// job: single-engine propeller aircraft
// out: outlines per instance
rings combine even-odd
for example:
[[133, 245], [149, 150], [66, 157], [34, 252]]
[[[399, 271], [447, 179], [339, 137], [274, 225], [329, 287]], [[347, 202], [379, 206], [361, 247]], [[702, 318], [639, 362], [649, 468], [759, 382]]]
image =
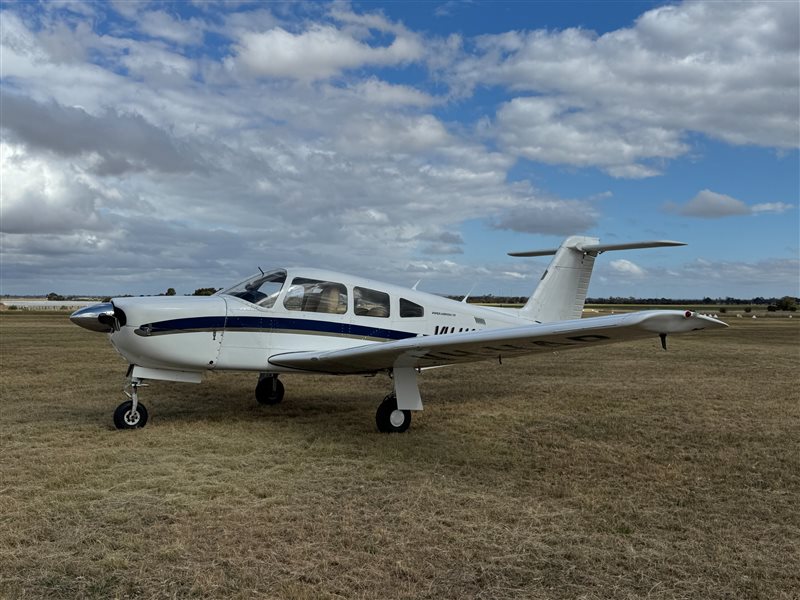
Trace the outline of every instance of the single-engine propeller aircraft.
[[114, 411], [114, 423], [120, 430], [145, 426], [148, 413], [137, 394], [145, 379], [200, 383], [203, 372], [233, 370], [261, 373], [254, 393], [259, 404], [278, 404], [284, 396], [284, 387], [278, 376], [285, 373], [310, 373], [374, 375], [383, 371], [392, 377], [393, 391], [383, 399], [375, 416], [380, 432], [402, 432], [409, 428], [412, 412], [423, 408], [417, 382], [418, 373], [427, 368], [477, 361], [505, 359], [539, 352], [583, 348], [659, 335], [666, 350], [666, 335], [727, 326], [722, 321], [690, 311], [654, 310], [581, 319], [595, 257], [607, 251], [685, 245], [675, 241], [652, 241], [622, 244], [600, 244], [598, 238], [570, 236], [558, 248], [508, 254], [522, 257], [555, 255], [527, 303], [520, 309], [485, 307], [359, 277], [315, 269], [283, 268], [262, 272], [208, 297], [122, 297], [76, 311], [70, 317], [73, 323], [94, 331], [107, 333], [113, 346], [128, 362], [129, 398]]

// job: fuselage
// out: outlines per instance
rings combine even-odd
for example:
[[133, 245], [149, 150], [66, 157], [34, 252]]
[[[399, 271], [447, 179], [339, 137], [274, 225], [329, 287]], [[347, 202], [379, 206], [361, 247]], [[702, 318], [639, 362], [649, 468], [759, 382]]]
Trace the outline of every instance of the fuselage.
[[419, 336], [454, 335], [464, 332], [533, 323], [530, 319], [513, 310], [472, 305], [416, 290], [340, 273], [316, 269], [288, 268], [257, 275], [209, 297], [125, 297], [112, 299], [116, 322], [109, 336], [114, 347], [131, 365], [180, 371], [237, 370], [279, 373], [293, 370], [270, 363], [270, 357], [291, 352], [335, 350]]

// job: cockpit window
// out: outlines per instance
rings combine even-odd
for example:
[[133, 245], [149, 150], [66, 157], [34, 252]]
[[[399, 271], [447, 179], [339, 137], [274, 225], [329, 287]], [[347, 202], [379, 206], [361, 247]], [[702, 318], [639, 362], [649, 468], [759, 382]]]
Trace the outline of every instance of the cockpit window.
[[347, 289], [343, 284], [334, 282], [297, 277], [292, 280], [291, 285], [288, 289], [284, 298], [284, 307], [288, 310], [314, 312], [334, 314], [344, 314], [347, 310]]
[[354, 310], [355, 314], [360, 316], [381, 317], [389, 317], [390, 313], [390, 298], [387, 293], [362, 287], [355, 287], [353, 291], [354, 293]]
[[237, 297], [265, 308], [269, 308], [273, 307], [282, 288], [286, 280], [286, 271], [281, 269], [265, 273], [260, 273], [228, 289], [218, 292], [219, 295], [228, 295]]

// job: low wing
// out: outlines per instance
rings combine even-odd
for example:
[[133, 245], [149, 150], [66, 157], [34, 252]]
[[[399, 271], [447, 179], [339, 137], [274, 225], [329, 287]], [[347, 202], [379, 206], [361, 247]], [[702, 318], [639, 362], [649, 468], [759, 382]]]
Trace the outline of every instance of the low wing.
[[269, 362], [276, 366], [335, 374], [350, 374], [369, 373], [402, 367], [425, 368], [459, 363], [506, 358], [547, 351], [563, 350], [619, 342], [669, 334], [728, 326], [721, 321], [690, 312], [658, 310], [541, 324], [432, 336], [422, 336], [395, 341], [369, 344], [345, 349], [319, 352], [291, 352], [270, 357]]

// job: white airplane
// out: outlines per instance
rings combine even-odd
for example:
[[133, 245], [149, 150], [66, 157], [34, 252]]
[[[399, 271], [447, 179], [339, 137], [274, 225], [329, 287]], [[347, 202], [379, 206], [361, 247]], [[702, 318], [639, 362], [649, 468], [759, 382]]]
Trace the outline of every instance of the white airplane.
[[555, 255], [529, 300], [520, 310], [478, 306], [403, 287], [329, 271], [301, 268], [283, 268], [260, 273], [208, 297], [123, 297], [78, 310], [71, 315], [72, 322], [87, 329], [107, 333], [112, 345], [128, 362], [129, 398], [114, 411], [114, 424], [121, 429], [144, 427], [149, 415], [137, 395], [145, 379], [199, 383], [204, 372], [232, 370], [261, 373], [254, 393], [259, 404], [277, 404], [283, 399], [284, 387], [278, 376], [284, 373], [323, 373], [340, 375], [389, 373], [394, 389], [379, 405], [375, 421], [380, 432], [403, 432], [410, 426], [411, 412], [423, 409], [417, 382], [418, 373], [427, 368], [484, 360], [495, 361], [540, 352], [595, 346], [659, 335], [666, 350], [666, 335], [727, 326], [724, 322], [691, 311], [653, 310], [581, 319], [595, 257], [605, 251], [685, 245], [679, 242], [653, 241], [622, 244], [600, 244], [597, 238], [572, 236], [555, 249], [510, 253], [511, 257]]

